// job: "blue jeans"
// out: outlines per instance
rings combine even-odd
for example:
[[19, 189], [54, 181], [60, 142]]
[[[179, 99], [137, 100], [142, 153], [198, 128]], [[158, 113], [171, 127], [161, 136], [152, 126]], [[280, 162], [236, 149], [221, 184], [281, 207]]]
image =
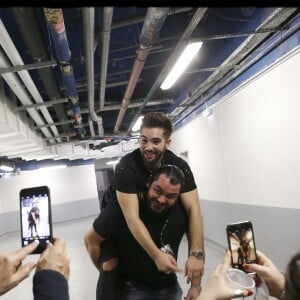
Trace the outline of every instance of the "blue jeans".
[[150, 290], [140, 289], [137, 287], [126, 281], [125, 286], [125, 294], [126, 300], [181, 300], [182, 298], [182, 290], [178, 283], [179, 282], [177, 282], [169, 287], [158, 290]]

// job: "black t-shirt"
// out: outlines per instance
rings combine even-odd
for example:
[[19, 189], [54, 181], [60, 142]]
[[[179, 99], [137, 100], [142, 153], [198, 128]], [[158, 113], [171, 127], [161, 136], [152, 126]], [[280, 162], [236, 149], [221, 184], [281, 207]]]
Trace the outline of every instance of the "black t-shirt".
[[[116, 166], [115, 173], [110, 185], [108, 189], [105, 193], [103, 197], [103, 207], [108, 203], [106, 202], [112, 200], [117, 202], [115, 192], [117, 190], [124, 193], [128, 193], [132, 194], [142, 192], [147, 189], [147, 183], [150, 175], [150, 171], [144, 166], [142, 156], [139, 149], [137, 149], [132, 152], [124, 156]], [[186, 161], [179, 157], [169, 150], [166, 150], [163, 156], [163, 165], [175, 165], [180, 168], [183, 172], [185, 176], [185, 183], [182, 188], [181, 193], [189, 192], [196, 189], [196, 185], [193, 174], [189, 166]]]
[[[95, 231], [105, 238], [110, 240], [113, 244], [119, 258], [119, 264], [121, 275], [124, 279], [149, 287], [151, 289], [160, 289], [174, 284], [177, 279], [175, 273], [169, 274], [159, 271], [153, 261], [135, 239], [131, 233], [127, 225], [120, 208], [114, 202], [109, 202], [106, 207], [95, 220], [93, 224]], [[162, 247], [160, 236], [161, 236], [163, 244], [169, 244], [177, 258], [178, 248], [183, 235], [188, 230], [188, 217], [180, 201], [176, 201], [174, 205], [170, 210], [168, 214], [160, 217], [154, 217], [148, 213], [149, 210], [144, 206], [141, 200], [139, 202], [140, 217], [147, 228], [155, 244], [160, 248]], [[164, 230], [162, 228], [166, 225]]]

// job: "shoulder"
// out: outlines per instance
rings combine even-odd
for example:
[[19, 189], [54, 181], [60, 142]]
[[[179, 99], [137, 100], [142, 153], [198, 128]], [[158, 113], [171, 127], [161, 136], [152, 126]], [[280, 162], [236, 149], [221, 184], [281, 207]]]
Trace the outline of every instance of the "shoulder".
[[180, 168], [185, 169], [191, 170], [188, 164], [185, 160], [178, 156], [176, 154], [169, 150], [167, 150], [165, 151], [164, 160], [165, 164], [171, 164], [175, 165]]

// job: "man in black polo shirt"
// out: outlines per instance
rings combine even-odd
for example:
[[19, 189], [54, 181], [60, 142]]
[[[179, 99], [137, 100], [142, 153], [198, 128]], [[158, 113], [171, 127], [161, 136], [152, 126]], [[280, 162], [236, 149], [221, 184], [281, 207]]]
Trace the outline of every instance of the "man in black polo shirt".
[[[85, 238], [86, 245], [93, 262], [95, 263], [100, 254], [100, 247], [97, 254], [95, 251], [98, 245], [108, 238], [117, 250], [116, 255], [119, 260], [119, 269], [122, 280], [124, 284], [123, 295], [127, 300], [138, 299], [142, 300], [151, 298], [159, 300], [177, 300], [182, 299], [182, 291], [178, 283], [175, 272], [163, 272], [158, 270], [154, 262], [145, 251], [138, 243], [130, 232], [125, 219], [121, 211], [116, 204], [116, 201], [108, 201], [107, 206], [94, 222], [93, 227]], [[176, 261], [179, 245], [183, 235], [188, 229], [188, 218], [186, 212], [181, 203], [178, 199], [181, 189], [184, 185], [184, 174], [180, 169], [173, 165], [166, 165], [153, 172], [147, 192], [138, 193], [140, 218], [144, 223], [157, 247], [174, 261], [173, 267], [172, 271], [178, 271]], [[196, 299], [200, 292], [200, 276], [195, 276], [192, 280], [192, 284], [188, 294], [187, 299]]]
[[[177, 266], [174, 258], [161, 252], [152, 239], [150, 234], [145, 226], [139, 216], [138, 193], [145, 191], [148, 180], [154, 170], [165, 164], [173, 164], [180, 168], [184, 173], [186, 180], [181, 192], [180, 199], [188, 215], [189, 223], [189, 247], [190, 251], [188, 257], [185, 267], [185, 273], [188, 282], [196, 275], [202, 277], [204, 270], [204, 244], [203, 223], [202, 216], [197, 188], [192, 171], [187, 163], [168, 149], [171, 142], [172, 125], [171, 121], [164, 113], [158, 112], [152, 112], [144, 116], [140, 131], [139, 148], [124, 156], [116, 166], [115, 173], [108, 189], [104, 195], [102, 200], [103, 208], [111, 201], [115, 202], [121, 210], [128, 226], [131, 232], [140, 245], [142, 246], [154, 262], [158, 270], [163, 271], [175, 271]], [[112, 297], [111, 296], [116, 275], [114, 270], [117, 263], [114, 257], [113, 248], [108, 239], [102, 246], [102, 257], [98, 258], [96, 266], [101, 270], [97, 287], [97, 300], [105, 300]]]

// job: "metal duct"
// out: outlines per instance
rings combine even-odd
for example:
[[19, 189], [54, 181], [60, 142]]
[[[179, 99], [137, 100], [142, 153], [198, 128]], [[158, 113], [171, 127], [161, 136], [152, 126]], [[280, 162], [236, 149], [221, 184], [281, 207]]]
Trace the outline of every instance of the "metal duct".
[[142, 71], [144, 64], [149, 52], [149, 49], [153, 44], [158, 35], [167, 16], [169, 12], [170, 8], [168, 7], [161, 7], [157, 8], [153, 7], [150, 7], [147, 12], [143, 26], [140, 36], [140, 44], [134, 64], [133, 68], [122, 102], [121, 106], [115, 126], [114, 131], [115, 133], [119, 132], [119, 129], [123, 120], [128, 106], [137, 83], [139, 77]]
[[[12, 7], [12, 11], [16, 22], [23, 37], [26, 44], [28, 50], [34, 61], [38, 63], [43, 62], [49, 61], [49, 57], [46, 48], [44, 44], [41, 30], [35, 13], [33, 8], [29, 7]], [[37, 69], [38, 74], [42, 81], [50, 100], [55, 100], [60, 98], [60, 94], [55, 78], [53, 74], [52, 69], [48, 68], [44, 68], [40, 69]], [[66, 114], [66, 110], [63, 104], [60, 103], [53, 105], [53, 107], [60, 122], [68, 119]], [[70, 130], [70, 126], [67, 124], [62, 124], [62, 129], [66, 132]]]
[[104, 7], [103, 14], [103, 22], [101, 36], [102, 34], [102, 47], [101, 64], [100, 85], [100, 109], [101, 111], [104, 107], [105, 98], [106, 82], [107, 74], [108, 58], [109, 54], [110, 38], [111, 27], [112, 23], [113, 9], [112, 7]]
[[66, 33], [63, 15], [62, 9], [44, 8], [44, 13], [46, 17], [58, 59], [60, 63], [62, 73], [66, 87], [67, 92], [67, 96], [71, 101], [75, 120], [78, 125], [81, 125], [82, 119], [80, 109], [78, 96], [76, 88], [76, 84], [73, 72], [73, 68], [70, 62], [71, 58], [71, 51], [70, 51]]
[[173, 64], [177, 56], [179, 51], [182, 47], [182, 46], [186, 41], [192, 34], [201, 20], [204, 16], [207, 10], [207, 8], [202, 7], [197, 9], [191, 20], [188, 25], [180, 39], [174, 51], [168, 61], [165, 65], [154, 84], [148, 93], [143, 103], [134, 117], [126, 133], [130, 133], [131, 130], [136, 121], [149, 100], [150, 100], [154, 93], [160, 85], [164, 79], [166, 75], [170, 65]]
[[[84, 36], [84, 44], [86, 63], [87, 82], [88, 90], [88, 96], [89, 110], [90, 116], [93, 121], [97, 122], [98, 126], [98, 135], [103, 136], [103, 129], [102, 118], [98, 116], [95, 111], [94, 104], [94, 34], [95, 12], [95, 8], [83, 8], [83, 14]], [[94, 130], [91, 130], [91, 136], [95, 136]], [[92, 125], [90, 122], [90, 128]]]
[[[28, 105], [32, 104], [32, 101], [26, 90], [16, 74], [12, 73], [8, 73], [6, 74], [2, 74], [2, 76], [5, 81], [21, 102], [24, 105]], [[28, 108], [27, 111], [28, 113], [38, 126], [39, 125], [43, 125], [45, 124], [43, 120], [40, 115], [35, 108]], [[0, 67], [5, 67], [3, 68], [10, 66], [9, 62], [7, 61], [6, 56], [1, 49], [0, 54]], [[48, 128], [44, 127], [40, 129], [45, 136], [45, 137], [49, 138], [53, 138], [50, 142], [54, 143], [54, 139]]]

